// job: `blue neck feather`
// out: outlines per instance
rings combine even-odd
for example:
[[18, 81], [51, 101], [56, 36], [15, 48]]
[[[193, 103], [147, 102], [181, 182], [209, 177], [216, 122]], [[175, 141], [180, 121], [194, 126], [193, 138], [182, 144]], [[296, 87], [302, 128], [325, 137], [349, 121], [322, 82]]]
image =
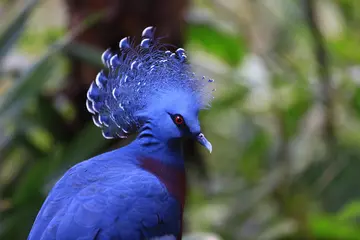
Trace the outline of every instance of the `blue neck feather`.
[[153, 130], [152, 124], [148, 120], [141, 128], [137, 137], [132, 144], [135, 146], [137, 150], [142, 149], [142, 153], [147, 157], [151, 157], [152, 158], [160, 161], [166, 164], [170, 164], [174, 166], [183, 167], [183, 159], [182, 138], [170, 139], [168, 141], [164, 141], [158, 138]]

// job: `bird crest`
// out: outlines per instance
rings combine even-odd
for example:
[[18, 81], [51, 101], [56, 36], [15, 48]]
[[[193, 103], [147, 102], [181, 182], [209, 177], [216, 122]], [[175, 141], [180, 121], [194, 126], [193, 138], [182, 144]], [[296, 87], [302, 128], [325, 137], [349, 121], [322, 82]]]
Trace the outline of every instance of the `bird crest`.
[[200, 109], [208, 108], [213, 97], [212, 94], [213, 89], [208, 87], [213, 80], [202, 77], [197, 77], [188, 63], [185, 49], [178, 48], [174, 53], [166, 49], [166, 45], [159, 42], [159, 38], [155, 38], [155, 27], [146, 27], [142, 33], [142, 41], [137, 47], [129, 37], [123, 38], [119, 43], [119, 53], [114, 53], [108, 48], [102, 55], [102, 62], [106, 68], [99, 72], [88, 90], [86, 104], [88, 111], [93, 114], [93, 120], [94, 124], [102, 129], [102, 133], [105, 138], [124, 138], [138, 131], [141, 126], [141, 122], [136, 113], [146, 110], [149, 106], [151, 98], [162, 93], [172, 94], [171, 92], [180, 90], [189, 94], [195, 99], [193, 104], [197, 104]]

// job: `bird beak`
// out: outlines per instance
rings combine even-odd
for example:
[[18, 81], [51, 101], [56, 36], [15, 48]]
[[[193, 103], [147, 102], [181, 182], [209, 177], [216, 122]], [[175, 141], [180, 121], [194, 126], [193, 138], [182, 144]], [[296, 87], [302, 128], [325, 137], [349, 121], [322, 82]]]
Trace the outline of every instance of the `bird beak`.
[[199, 133], [196, 137], [197, 141], [207, 149], [211, 154], [212, 151], [212, 145], [205, 137], [203, 133]]

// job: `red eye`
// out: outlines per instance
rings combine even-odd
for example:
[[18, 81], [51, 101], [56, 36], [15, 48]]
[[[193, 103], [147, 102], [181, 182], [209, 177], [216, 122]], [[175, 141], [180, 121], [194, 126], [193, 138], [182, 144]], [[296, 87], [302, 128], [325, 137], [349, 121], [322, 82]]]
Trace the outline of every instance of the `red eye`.
[[175, 117], [175, 123], [178, 125], [180, 125], [184, 123], [184, 121], [183, 117], [178, 115], [178, 116]]

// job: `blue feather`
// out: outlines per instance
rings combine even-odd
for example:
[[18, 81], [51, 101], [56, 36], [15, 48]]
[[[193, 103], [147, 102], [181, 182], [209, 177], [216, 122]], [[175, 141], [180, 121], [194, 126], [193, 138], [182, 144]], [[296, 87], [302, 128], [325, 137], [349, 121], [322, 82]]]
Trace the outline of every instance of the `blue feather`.
[[[134, 159], [129, 157], [129, 149], [122, 148], [96, 157], [72, 167], [56, 184], [50, 193], [38, 215], [28, 239], [30, 240], [71, 239], [148, 239], [169, 234], [176, 235], [180, 233], [179, 224], [181, 211], [177, 201], [169, 195], [166, 189], [155, 176], [137, 166]], [[123, 156], [122, 161], [113, 161], [120, 156]]]
[[102, 60], [108, 72], [103, 71], [99, 72], [94, 83], [91, 86], [88, 91], [87, 97], [90, 102], [87, 102], [88, 111], [93, 114], [99, 114], [103, 117], [107, 117], [106, 121], [95, 121], [96, 126], [100, 126], [107, 138], [118, 137], [125, 137], [137, 131], [141, 125], [140, 119], [136, 116], [147, 108], [151, 97], [173, 91], [173, 89], [181, 89], [192, 95], [195, 99], [200, 108], [206, 108], [212, 98], [211, 91], [208, 91], [206, 83], [203, 79], [197, 79], [187, 63], [187, 56], [185, 50], [181, 48], [177, 49], [174, 53], [165, 49], [165, 45], [159, 43], [158, 39], [155, 38], [155, 29], [152, 27], [147, 27], [142, 34], [142, 40], [139, 46], [133, 46], [129, 37], [124, 38], [119, 42], [120, 54], [112, 54], [108, 48], [102, 55]]

